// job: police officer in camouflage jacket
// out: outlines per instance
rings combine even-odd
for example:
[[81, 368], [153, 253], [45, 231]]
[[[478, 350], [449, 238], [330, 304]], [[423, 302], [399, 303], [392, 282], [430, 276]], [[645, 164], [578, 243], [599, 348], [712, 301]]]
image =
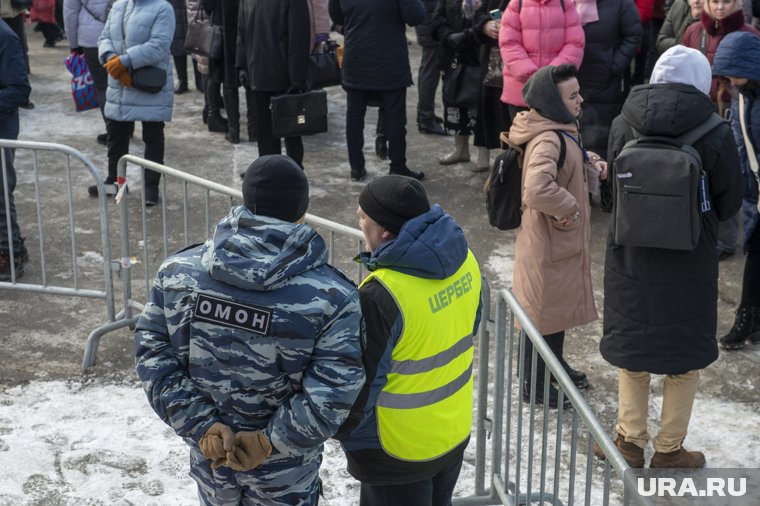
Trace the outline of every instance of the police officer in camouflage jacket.
[[302, 221], [308, 205], [308, 181], [296, 162], [283, 155], [271, 155], [258, 158], [247, 170], [243, 181], [244, 206], [235, 207], [218, 223], [213, 237], [203, 245], [192, 246], [166, 259], [158, 273], [147, 305], [135, 329], [137, 371], [154, 411], [190, 445], [191, 476], [197, 481], [200, 500], [203, 505], [314, 505], [318, 500], [322, 443], [337, 431], [364, 383], [359, 334], [361, 315], [357, 286], [328, 264], [325, 241]]

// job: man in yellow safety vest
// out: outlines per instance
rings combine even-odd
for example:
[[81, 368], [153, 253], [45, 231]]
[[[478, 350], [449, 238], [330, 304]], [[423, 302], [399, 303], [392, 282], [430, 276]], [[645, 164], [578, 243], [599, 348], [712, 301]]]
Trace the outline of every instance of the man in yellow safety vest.
[[359, 288], [365, 328], [364, 359], [367, 379], [347, 421], [335, 437], [341, 440], [347, 459], [349, 472], [361, 482], [361, 506], [449, 506], [469, 439], [472, 419], [472, 371], [473, 341], [480, 319], [481, 274], [477, 261], [469, 249], [461, 227], [437, 205], [430, 206], [425, 190], [417, 180], [406, 176], [388, 175], [371, 181], [360, 193], [358, 214], [367, 249], [358, 258], [370, 272]]

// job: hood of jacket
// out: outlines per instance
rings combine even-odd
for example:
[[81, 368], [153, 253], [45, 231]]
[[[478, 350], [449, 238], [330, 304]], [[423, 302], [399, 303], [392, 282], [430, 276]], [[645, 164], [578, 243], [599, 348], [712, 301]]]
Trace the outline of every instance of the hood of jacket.
[[558, 123], [541, 115], [535, 108], [528, 111], [524, 111], [517, 114], [509, 131], [509, 140], [513, 143], [519, 145], [525, 144], [540, 134], [546, 131], [563, 130], [574, 136], [578, 135], [578, 125], [575, 123]]
[[217, 224], [213, 237], [203, 245], [201, 262], [203, 266], [215, 280], [244, 289], [259, 291], [269, 291], [288, 279], [318, 267], [326, 263], [327, 252], [325, 242], [310, 226], [303, 224], [296, 224], [254, 214], [244, 206], [239, 206], [232, 209], [229, 214]]
[[623, 107], [622, 115], [631, 126], [643, 134], [648, 135], [677, 136], [703, 123], [713, 113], [714, 108], [708, 96], [690, 85], [679, 83], [642, 84], [632, 89]]
[[657, 61], [653, 68], [650, 80], [650, 84], [667, 83], [679, 83], [691, 85], [706, 95], [710, 92], [712, 78], [710, 64], [706, 56], [699, 51], [695, 49], [681, 45], [675, 45], [664, 52]]
[[702, 11], [700, 22], [707, 33], [713, 36], [718, 35], [722, 36], [735, 31], [742, 27], [745, 23], [744, 15], [741, 6], [741, 2], [736, 2], [739, 6], [737, 11], [733, 12], [721, 20], [716, 19], [707, 11], [709, 2], [705, 1], [705, 10]]
[[730, 77], [738, 77], [760, 82], [760, 38], [749, 32], [733, 32], [724, 37], [718, 46], [713, 62], [712, 71], [714, 75]]
[[406, 222], [395, 239], [382, 244], [372, 253], [363, 253], [357, 258], [371, 271], [381, 268], [387, 268], [418, 277], [429, 279], [444, 279], [454, 274], [466, 259], [468, 252], [468, 246], [462, 229], [451, 216], [445, 213], [439, 205], [434, 204], [429, 211]]

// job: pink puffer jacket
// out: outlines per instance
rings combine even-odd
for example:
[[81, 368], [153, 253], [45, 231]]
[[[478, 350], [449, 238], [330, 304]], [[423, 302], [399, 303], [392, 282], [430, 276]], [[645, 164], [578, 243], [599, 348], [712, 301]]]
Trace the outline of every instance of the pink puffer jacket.
[[[584, 50], [585, 35], [573, 0], [564, 0], [564, 13], [561, 0], [512, 0], [502, 17], [499, 38], [499, 45], [503, 63], [503, 87], [501, 102], [518, 106], [526, 107], [521, 91], [524, 84], [541, 66], [571, 63], [580, 68]], [[520, 3], [522, 7], [518, 13]]]

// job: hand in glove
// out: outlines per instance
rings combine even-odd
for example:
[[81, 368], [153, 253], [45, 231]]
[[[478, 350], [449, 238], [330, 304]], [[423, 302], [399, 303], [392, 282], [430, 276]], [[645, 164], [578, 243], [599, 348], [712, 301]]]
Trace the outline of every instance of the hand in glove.
[[249, 87], [250, 82], [249, 81], [249, 76], [247, 70], [240, 68], [238, 70], [238, 81], [239, 85], [247, 89], [251, 89]]
[[119, 56], [114, 56], [107, 61], [104, 65], [104, 67], [113, 78], [119, 80], [125, 87], [132, 87], [132, 78], [127, 68], [122, 64]]
[[201, 452], [205, 458], [212, 461], [212, 468], [216, 468], [225, 463], [228, 452], [231, 452], [234, 448], [234, 441], [235, 437], [231, 428], [219, 422], [215, 422], [200, 439], [199, 444]]
[[455, 32], [450, 34], [445, 37], [444, 41], [449, 48], [453, 50], [457, 50], [463, 43], [465, 39], [465, 32]]
[[262, 431], [256, 431], [252, 432], [239, 432], [235, 434], [234, 447], [232, 451], [227, 453], [227, 461], [226, 465], [235, 471], [246, 472], [256, 467], [266, 458], [271, 454], [272, 448], [271, 444]]

